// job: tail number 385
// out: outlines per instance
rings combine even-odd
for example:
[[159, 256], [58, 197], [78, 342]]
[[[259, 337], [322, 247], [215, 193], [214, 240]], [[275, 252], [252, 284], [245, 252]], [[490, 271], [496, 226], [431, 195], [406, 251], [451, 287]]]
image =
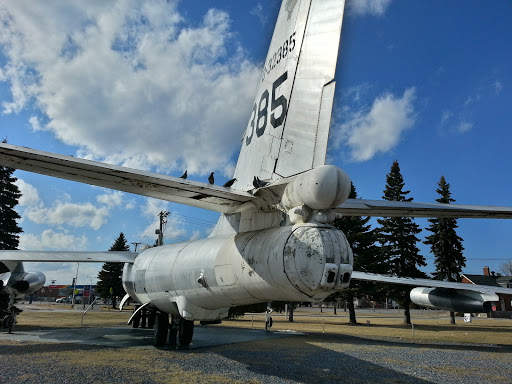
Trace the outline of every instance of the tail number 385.
[[248, 129], [245, 140], [246, 145], [250, 144], [256, 131], [257, 138], [263, 135], [267, 127], [269, 111], [268, 112], [270, 106], [270, 123], [274, 129], [282, 125], [286, 117], [288, 101], [284, 95], [277, 96], [276, 90], [287, 80], [287, 71], [274, 81], [272, 88], [272, 97], [270, 98], [268, 89], [264, 91], [261, 96], [259, 102], [254, 104], [252, 111]]

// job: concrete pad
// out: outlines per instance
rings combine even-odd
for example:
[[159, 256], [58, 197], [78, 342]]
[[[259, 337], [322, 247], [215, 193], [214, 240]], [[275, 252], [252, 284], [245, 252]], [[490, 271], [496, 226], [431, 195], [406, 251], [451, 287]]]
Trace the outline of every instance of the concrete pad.
[[[71, 343], [89, 345], [95, 345], [111, 347], [129, 347], [152, 348], [153, 329], [136, 329], [128, 327], [94, 328], [61, 328], [24, 331], [14, 329], [12, 334], [0, 333], [0, 340], [25, 341], [52, 343]], [[196, 349], [250, 341], [284, 337], [301, 334], [292, 332], [278, 332], [222, 327], [209, 325], [207, 326], [195, 325], [192, 343], [185, 349]], [[175, 348], [167, 345], [166, 348]]]

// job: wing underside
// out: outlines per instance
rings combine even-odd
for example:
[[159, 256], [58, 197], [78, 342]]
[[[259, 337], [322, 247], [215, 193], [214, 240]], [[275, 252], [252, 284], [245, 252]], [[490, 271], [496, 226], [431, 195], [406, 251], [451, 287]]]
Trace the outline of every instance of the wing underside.
[[251, 194], [205, 183], [196, 182], [154, 173], [148, 172], [67, 156], [60, 155], [7, 144], [0, 144], [0, 164], [9, 167], [56, 177], [64, 179], [160, 199], [224, 213], [234, 212], [240, 205], [254, 198]]
[[46, 251], [36, 251], [4, 250], [0, 252], [0, 262], [83, 262], [95, 262], [102, 263], [106, 262], [119, 263], [133, 263], [138, 253], [132, 252], [111, 251], [107, 252], [68, 252]]
[[512, 219], [512, 208], [506, 207], [483, 206], [430, 203], [400, 202], [396, 201], [353, 199], [349, 199], [334, 210], [339, 213], [345, 216], [365, 216], [388, 217], [419, 217], [430, 218], [434, 217], [441, 218], [483, 218], [506, 219]]
[[387, 283], [405, 285], [417, 287], [427, 287], [474, 291], [487, 294], [495, 294], [499, 293], [506, 294], [512, 294], [512, 289], [508, 288], [471, 284], [460, 283], [426, 279], [402, 277], [354, 271], [352, 274], [352, 280], [356, 280], [383, 283]]

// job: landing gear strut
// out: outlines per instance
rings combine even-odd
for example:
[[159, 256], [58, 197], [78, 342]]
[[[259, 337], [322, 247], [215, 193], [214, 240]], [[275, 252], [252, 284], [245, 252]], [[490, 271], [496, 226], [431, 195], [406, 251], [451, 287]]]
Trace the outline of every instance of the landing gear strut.
[[15, 315], [11, 314], [9, 315], [7, 315], [3, 317], [2, 324], [3, 328], [7, 328], [8, 329], [8, 333], [11, 334], [12, 333], [12, 329], [15, 323], [16, 323], [16, 319]]
[[4, 314], [3, 318], [1, 320], [1, 327], [8, 329], [8, 333], [11, 334], [13, 328], [16, 323], [16, 317], [20, 310], [14, 306], [15, 299], [15, 295], [11, 292], [9, 299], [9, 304], [7, 308], [7, 311], [1, 311], [5, 313]]
[[153, 328], [155, 321], [156, 315], [156, 311], [152, 309], [144, 308], [137, 312], [137, 310], [141, 305], [136, 305], [134, 309], [135, 314], [133, 316], [131, 320], [132, 326], [134, 328]]
[[194, 326], [194, 322], [189, 320], [184, 320], [181, 316], [171, 315], [171, 320], [169, 323], [169, 314], [158, 311], [155, 315], [155, 322], [153, 328], [153, 345], [157, 347], [161, 347], [165, 345], [169, 334], [169, 346], [176, 346], [178, 340], [179, 346], [184, 347], [190, 345], [193, 336]]
[[194, 322], [190, 320], [185, 319], [180, 316], [172, 315], [170, 330], [170, 336], [169, 345], [176, 345], [176, 338], [178, 341], [180, 346], [185, 347], [191, 343], [193, 335], [194, 327]]

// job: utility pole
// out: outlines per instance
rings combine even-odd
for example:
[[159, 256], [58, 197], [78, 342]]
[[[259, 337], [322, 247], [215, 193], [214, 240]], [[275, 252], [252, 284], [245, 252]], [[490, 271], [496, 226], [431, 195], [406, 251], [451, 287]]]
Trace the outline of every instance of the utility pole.
[[78, 261], [77, 265], [76, 274], [75, 278], [73, 278], [73, 286], [72, 303], [71, 308], [74, 309], [75, 307], [75, 295], [77, 290], [76, 290], [78, 274], [79, 266], [80, 263]]
[[131, 244], [135, 245], [134, 246], [134, 252], [138, 252], [137, 251], [138, 244], [139, 245], [144, 243], [138, 242], [132, 242]]
[[161, 211], [159, 214], [160, 222], [159, 229], [156, 230], [155, 233], [158, 234], [157, 246], [159, 246], [163, 245], [163, 235], [165, 226], [167, 223], [167, 217], [170, 213], [167, 211]]

